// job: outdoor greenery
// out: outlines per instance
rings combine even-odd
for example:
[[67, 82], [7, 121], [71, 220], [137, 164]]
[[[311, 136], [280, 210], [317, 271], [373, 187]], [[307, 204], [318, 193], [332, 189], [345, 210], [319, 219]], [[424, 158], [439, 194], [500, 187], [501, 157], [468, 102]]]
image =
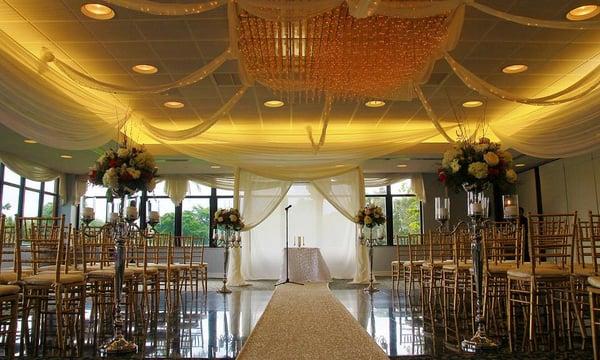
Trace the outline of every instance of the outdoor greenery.
[[[209, 245], [209, 239], [208, 235], [209, 231], [210, 217], [209, 208], [199, 205], [195, 205], [192, 209], [183, 211], [182, 216], [182, 236], [191, 236], [203, 240], [205, 245]], [[159, 224], [156, 227], [157, 232], [165, 234], [173, 234], [175, 222], [175, 215], [172, 211], [161, 215], [161, 219]]]

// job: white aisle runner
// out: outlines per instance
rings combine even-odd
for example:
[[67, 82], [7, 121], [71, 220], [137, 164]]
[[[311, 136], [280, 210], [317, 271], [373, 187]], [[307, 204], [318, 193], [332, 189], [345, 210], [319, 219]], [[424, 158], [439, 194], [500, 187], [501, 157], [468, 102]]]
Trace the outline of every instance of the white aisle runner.
[[301, 285], [288, 284], [277, 287], [268, 305], [242, 349], [237, 359], [241, 360], [308, 359], [390, 359], [344, 306], [331, 292], [325, 282]]

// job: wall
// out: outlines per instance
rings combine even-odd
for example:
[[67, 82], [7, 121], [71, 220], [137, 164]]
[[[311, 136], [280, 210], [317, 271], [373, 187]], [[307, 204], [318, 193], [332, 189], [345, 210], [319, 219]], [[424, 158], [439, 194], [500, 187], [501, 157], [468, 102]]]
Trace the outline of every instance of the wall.
[[[543, 213], [569, 213], [577, 211], [580, 218], [586, 218], [589, 210], [597, 214], [600, 208], [599, 196], [600, 190], [600, 153], [592, 153], [580, 156], [556, 160], [539, 167], [541, 198]], [[520, 183], [518, 188], [519, 200], [526, 212], [537, 213], [535, 190], [534, 170], [530, 170], [520, 175]]]

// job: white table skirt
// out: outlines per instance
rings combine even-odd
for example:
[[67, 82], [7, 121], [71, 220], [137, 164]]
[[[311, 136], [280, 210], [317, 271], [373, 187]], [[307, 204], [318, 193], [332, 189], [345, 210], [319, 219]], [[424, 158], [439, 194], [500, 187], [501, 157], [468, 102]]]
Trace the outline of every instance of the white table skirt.
[[[303, 283], [308, 282], [329, 282], [331, 278], [330, 272], [320, 252], [319, 248], [315, 248], [301, 247], [303, 248], [289, 247], [289, 261], [290, 265], [289, 270], [289, 277], [290, 281]], [[281, 271], [280, 281], [286, 281], [286, 249], [284, 248], [282, 252], [283, 258], [283, 265]]]

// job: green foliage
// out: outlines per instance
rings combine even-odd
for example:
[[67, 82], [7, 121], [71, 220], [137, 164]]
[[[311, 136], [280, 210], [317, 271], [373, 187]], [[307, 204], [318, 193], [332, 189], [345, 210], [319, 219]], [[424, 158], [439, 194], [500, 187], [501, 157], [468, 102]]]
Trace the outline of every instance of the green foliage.
[[42, 217], [50, 217], [54, 216], [54, 203], [50, 202], [45, 204], [44, 203], [42, 210]]
[[392, 217], [394, 234], [399, 235], [419, 234], [421, 232], [420, 203], [416, 197], [395, 197], [393, 203], [393, 219]]
[[[203, 207], [199, 205], [195, 205], [192, 209], [183, 211], [182, 216], [182, 236], [192, 236], [203, 241], [207, 246], [209, 242], [209, 231], [210, 217], [209, 208]], [[162, 234], [173, 234], [175, 227], [175, 214], [172, 212], [161, 215], [160, 223], [155, 227], [156, 231]]]

